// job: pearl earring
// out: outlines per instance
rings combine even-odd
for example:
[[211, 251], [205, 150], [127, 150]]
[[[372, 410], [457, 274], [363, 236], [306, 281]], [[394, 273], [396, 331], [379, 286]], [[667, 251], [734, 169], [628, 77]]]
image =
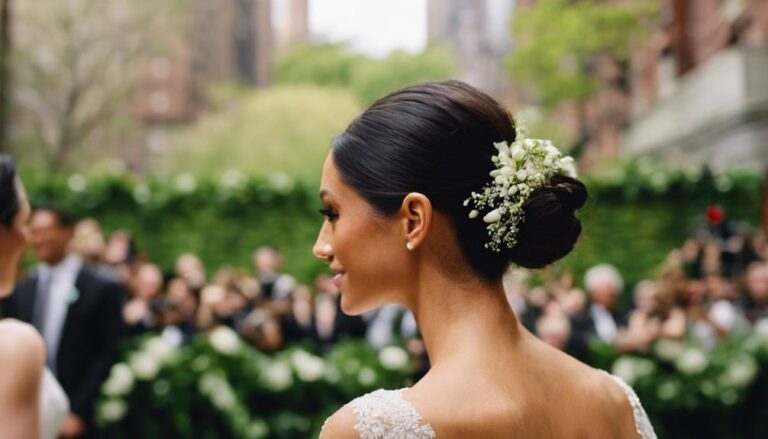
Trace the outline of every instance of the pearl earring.
[[412, 242], [408, 241], [406, 244], [406, 248], [410, 251], [412, 251], [414, 248], [414, 244]]

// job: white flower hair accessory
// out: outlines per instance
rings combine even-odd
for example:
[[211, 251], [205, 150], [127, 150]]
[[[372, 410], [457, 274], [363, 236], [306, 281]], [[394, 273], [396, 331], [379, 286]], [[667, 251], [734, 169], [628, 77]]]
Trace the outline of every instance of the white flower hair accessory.
[[534, 191], [546, 185], [553, 175], [560, 174], [576, 178], [576, 173], [573, 158], [562, 154], [549, 140], [527, 138], [524, 123], [521, 119], [516, 119], [516, 139], [513, 143], [499, 142], [494, 144], [499, 153], [491, 158], [497, 168], [489, 173], [493, 180], [483, 188], [482, 192], [472, 192], [471, 196], [463, 202], [465, 206], [473, 205], [468, 217], [472, 219], [479, 217], [481, 211], [487, 211], [482, 219], [486, 223], [490, 241], [485, 244], [486, 248], [499, 252], [505, 247], [510, 249], [516, 245], [519, 226], [524, 219], [523, 204]]

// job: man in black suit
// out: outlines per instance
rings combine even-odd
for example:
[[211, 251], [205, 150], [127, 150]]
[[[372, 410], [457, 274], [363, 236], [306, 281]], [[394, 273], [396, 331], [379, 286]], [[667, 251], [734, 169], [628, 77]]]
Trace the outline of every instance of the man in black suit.
[[623, 289], [623, 279], [616, 268], [608, 264], [600, 264], [589, 269], [585, 275], [585, 287], [589, 294], [591, 303], [587, 309], [572, 319], [572, 333], [567, 349], [572, 355], [586, 361], [591, 340], [597, 339], [607, 344], [614, 344], [618, 333], [627, 323], [626, 314], [618, 311], [618, 299]]
[[35, 274], [17, 285], [12, 295], [4, 305], [5, 316], [32, 323], [44, 337], [47, 350], [47, 365], [58, 379], [70, 399], [71, 413], [66, 417], [59, 434], [64, 437], [82, 437], [87, 435], [93, 414], [94, 404], [100, 392], [100, 388], [116, 358], [116, 346], [124, 331], [121, 310], [125, 295], [122, 287], [115, 281], [104, 277], [85, 265], [78, 256], [68, 253], [68, 245], [73, 235], [74, 223], [70, 217], [57, 209], [45, 208], [34, 212], [30, 221], [31, 241], [40, 264]]

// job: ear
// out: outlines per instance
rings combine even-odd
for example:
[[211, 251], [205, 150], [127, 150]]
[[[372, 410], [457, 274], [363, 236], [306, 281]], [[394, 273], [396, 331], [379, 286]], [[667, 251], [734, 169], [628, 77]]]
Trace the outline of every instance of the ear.
[[413, 192], [406, 195], [403, 200], [399, 214], [403, 220], [403, 237], [406, 242], [411, 242], [416, 248], [425, 239], [430, 229], [433, 213], [430, 200], [424, 195], [420, 193]]

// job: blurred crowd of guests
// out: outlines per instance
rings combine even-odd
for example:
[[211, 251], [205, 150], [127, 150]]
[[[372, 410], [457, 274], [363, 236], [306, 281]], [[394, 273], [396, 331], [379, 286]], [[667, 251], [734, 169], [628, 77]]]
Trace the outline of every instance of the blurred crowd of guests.
[[711, 349], [723, 338], [735, 331], [749, 331], [759, 326], [768, 327], [768, 242], [764, 231], [751, 232], [739, 224], [718, 219], [722, 216], [709, 212], [709, 221], [680, 247], [671, 251], [652, 276], [639, 282], [625, 295], [625, 284], [620, 272], [613, 265], [601, 264], [590, 268], [584, 275], [584, 289], [577, 288], [570, 272], [545, 280], [541, 286], [528, 288], [527, 273], [514, 271], [505, 279], [505, 287], [510, 302], [527, 327], [548, 343], [577, 357], [589, 361], [589, 344], [596, 340], [614, 346], [618, 352], [647, 352], [656, 340], [664, 338], [691, 341], [706, 349]]
[[[88, 425], [99, 389], [116, 357], [121, 338], [153, 332], [175, 347], [185, 344], [197, 334], [225, 324], [260, 351], [271, 353], [295, 342], [304, 343], [322, 354], [343, 338], [365, 339], [377, 349], [396, 342], [405, 344], [413, 358], [415, 379], [429, 368], [414, 317], [401, 306], [389, 305], [363, 316], [351, 317], [340, 312], [340, 296], [329, 275], [317, 275], [312, 285], [304, 285], [282, 270], [283, 258], [277, 249], [265, 246], [254, 250], [250, 271], [221, 267], [209, 278], [201, 258], [191, 252], [179, 255], [173, 269], [166, 272], [146, 258], [129, 231], [119, 230], [105, 236], [98, 221], [89, 218], [77, 222], [56, 208], [40, 208], [31, 215], [31, 242], [39, 264], [17, 287], [14, 293], [2, 306], [3, 316], [19, 318], [37, 326], [48, 346], [48, 364], [69, 395], [75, 420]], [[726, 221], [708, 227], [670, 253], [656, 275], [635, 285], [630, 304], [619, 304], [625, 287], [621, 274], [612, 265], [602, 264], [587, 270], [581, 290], [570, 272], [546, 280], [541, 286], [529, 287], [528, 271], [514, 269], [504, 278], [508, 299], [523, 324], [547, 343], [585, 359], [591, 339], [599, 339], [623, 352], [647, 350], [657, 338], [692, 339], [709, 348], [732, 331], [768, 323], [768, 244], [764, 233], [734, 232]]]

